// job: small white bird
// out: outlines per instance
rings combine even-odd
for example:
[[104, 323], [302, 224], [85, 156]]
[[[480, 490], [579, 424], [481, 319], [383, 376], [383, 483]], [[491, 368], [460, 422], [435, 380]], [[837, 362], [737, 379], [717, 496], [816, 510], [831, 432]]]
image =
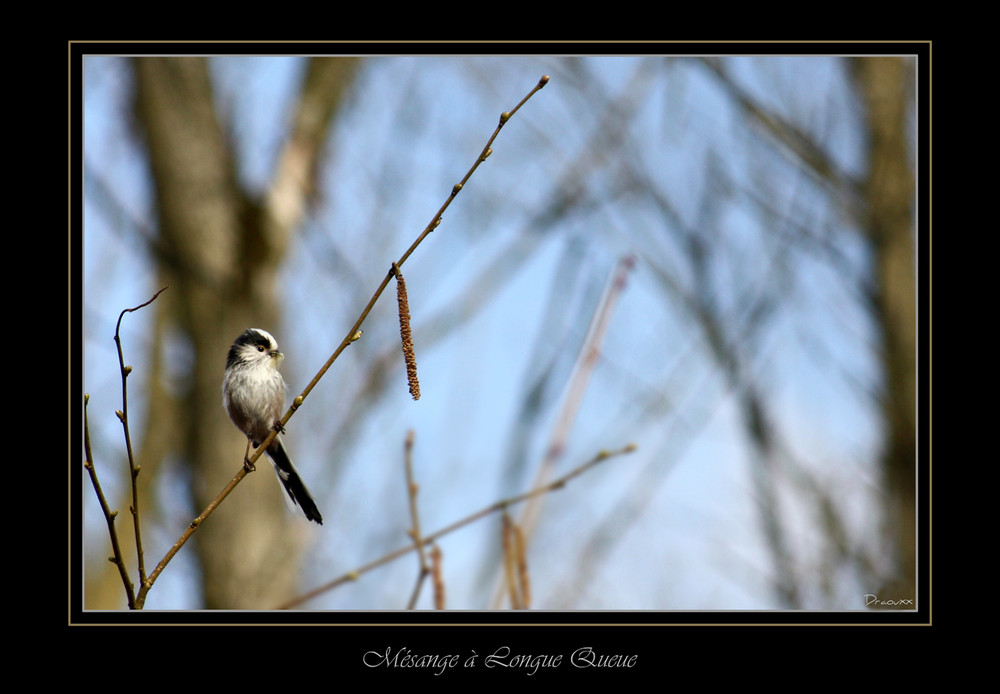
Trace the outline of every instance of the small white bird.
[[[237, 428], [247, 436], [248, 440], [244, 461], [250, 470], [249, 457], [250, 445], [259, 446], [274, 428], [284, 434], [280, 419], [283, 413], [286, 385], [278, 369], [283, 357], [273, 336], [265, 330], [250, 328], [236, 338], [228, 353], [222, 390], [224, 407]], [[294, 504], [300, 507], [308, 519], [322, 524], [322, 516], [286, 452], [279, 436], [275, 437], [266, 452], [271, 460], [280, 481]]]

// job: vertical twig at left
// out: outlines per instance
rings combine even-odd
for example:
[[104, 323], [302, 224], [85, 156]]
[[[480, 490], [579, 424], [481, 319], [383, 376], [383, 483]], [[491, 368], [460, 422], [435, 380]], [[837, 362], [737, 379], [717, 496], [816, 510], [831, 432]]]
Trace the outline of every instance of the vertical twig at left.
[[[132, 515], [137, 558], [138, 577], [140, 586], [144, 586], [147, 580], [144, 563], [144, 557], [141, 536], [137, 479], [140, 469], [135, 463], [128, 421], [127, 379], [132, 370], [131, 366], [125, 364], [120, 335], [120, 327], [125, 314], [136, 311], [152, 303], [168, 287], [164, 287], [155, 293], [151, 299], [135, 307], [125, 309], [119, 314], [114, 337], [117, 349], [122, 383], [122, 409], [116, 411], [117, 418], [122, 422], [126, 446], [132, 497], [130, 511]], [[123, 572], [123, 578], [128, 596], [130, 609], [141, 609], [147, 591], [140, 588], [139, 599], [133, 598], [130, 581]], [[96, 483], [96, 475], [91, 461], [90, 469], [93, 479]], [[119, 570], [125, 572], [118, 553]], [[102, 503], [107, 516], [108, 512], [106, 503]], [[117, 541], [112, 533], [113, 544]], [[113, 527], [110, 518], [108, 527]]]

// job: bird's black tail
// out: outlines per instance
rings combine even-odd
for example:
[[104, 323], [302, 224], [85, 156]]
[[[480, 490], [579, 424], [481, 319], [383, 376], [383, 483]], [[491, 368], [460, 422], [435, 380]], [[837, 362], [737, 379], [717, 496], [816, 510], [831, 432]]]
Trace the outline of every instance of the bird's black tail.
[[294, 504], [298, 505], [305, 514], [307, 519], [314, 521], [322, 526], [322, 517], [315, 503], [296, 470], [277, 436], [267, 452], [274, 466], [279, 479]]

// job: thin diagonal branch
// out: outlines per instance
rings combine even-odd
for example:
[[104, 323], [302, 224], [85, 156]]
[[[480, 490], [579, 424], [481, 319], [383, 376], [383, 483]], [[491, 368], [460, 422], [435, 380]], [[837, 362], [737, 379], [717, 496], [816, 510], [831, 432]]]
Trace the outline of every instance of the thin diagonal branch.
[[[544, 484], [551, 476], [556, 464], [564, 451], [573, 424], [582, 402], [591, 375], [599, 357], [601, 345], [609, 327], [614, 308], [624, 288], [627, 277], [635, 265], [635, 257], [627, 256], [620, 260], [611, 275], [603, 297], [596, 310], [586, 337], [578, 355], [561, 411], [551, 434], [549, 445], [536, 476], [536, 485]], [[519, 523], [529, 537], [533, 532], [540, 513], [541, 497], [524, 509]]]
[[[441, 538], [489, 515], [506, 510], [531, 498], [564, 488], [572, 480], [604, 461], [616, 456], [632, 453], [637, 449], [634, 444], [629, 444], [622, 448], [614, 451], [601, 450], [592, 458], [556, 480], [518, 495], [498, 501], [453, 523], [423, 537], [423, 544], [435, 543]], [[391, 552], [371, 562], [346, 573], [335, 579], [293, 600], [278, 607], [277, 609], [290, 609], [339, 586], [357, 580], [361, 575], [390, 562], [418, 548], [415, 542]]]
[[[423, 241], [441, 222], [443, 214], [477, 169], [492, 154], [492, 145], [502, 128], [533, 94], [546, 85], [549, 76], [543, 76], [535, 87], [511, 111], [502, 113], [499, 122], [480, 154], [460, 182], [454, 186], [449, 196], [441, 206], [430, 222], [396, 262], [395, 267], [401, 267], [409, 257]], [[282, 419], [282, 424], [286, 423], [295, 410], [309, 394], [351, 341], [395, 274], [395, 269], [391, 264], [384, 278], [343, 341], [298, 397]], [[269, 444], [274, 435], [273, 431], [268, 440], [264, 442], [263, 447]]]
[[[541, 89], [548, 81], [548, 76], [543, 76], [535, 86], [511, 111], [502, 113], [499, 122], [479, 156], [459, 183], [454, 186], [450, 194], [432, 219], [406, 251], [395, 263], [391, 264], [384, 278], [341, 343], [300, 394], [294, 398], [293, 402], [280, 421], [280, 426], [284, 426], [344, 350], [362, 335], [361, 326], [397, 271], [420, 244], [440, 223], [444, 212], [481, 164], [492, 152], [491, 146], [502, 128], [514, 113], [522, 107], [532, 95]], [[160, 562], [148, 578], [143, 580], [140, 594], [144, 596], [164, 568], [204, 521], [247, 474], [246, 467], [242, 466], [223, 490], [189, 526]], [[250, 468], [257, 461], [279, 432], [275, 427], [249, 458]]]
[[[578, 354], [558, 418], [553, 428], [545, 455], [539, 466], [535, 479], [535, 485], [542, 485], [550, 478], [565, 449], [566, 442], [580, 407], [592, 373], [600, 353], [600, 348], [607, 332], [614, 309], [625, 287], [626, 281], [636, 262], [632, 255], [621, 258], [610, 276], [603, 296], [596, 309], [584, 341]], [[519, 523], [522, 534], [522, 541], [526, 547], [538, 525], [544, 497], [537, 497], [522, 510]], [[493, 606], [499, 610], [504, 593], [502, 580], [493, 598]]]

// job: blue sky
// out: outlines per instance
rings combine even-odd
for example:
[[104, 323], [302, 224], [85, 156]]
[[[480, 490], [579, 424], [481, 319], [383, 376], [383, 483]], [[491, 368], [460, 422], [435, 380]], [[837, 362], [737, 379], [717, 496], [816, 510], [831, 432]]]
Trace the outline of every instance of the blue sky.
[[[400, 360], [397, 387], [383, 394], [334, 470], [327, 452], [341, 443], [324, 439], [348, 415], [366, 356], [397, 348], [392, 292], [383, 297], [359, 344], [352, 347], [291, 421], [288, 444], [311, 489], [332, 508], [302, 584], [311, 588], [405, 543], [407, 514], [402, 476], [402, 444], [407, 429], [416, 431], [415, 464], [425, 531], [436, 529], [529, 485], [559, 411], [570, 361], [555, 371], [546, 407], [529, 431], [519, 469], [509, 456], [524, 393], [550, 357], [575, 351], [606, 280], [622, 256], [637, 256], [560, 466], [562, 473], [602, 450], [637, 443], [637, 452], [607, 462], [548, 498], [531, 556], [538, 605], [558, 609], [773, 609], [769, 560], [759, 533], [746, 443], [733, 400], [688, 313], [663, 286], [663, 274], [691, 282], [680, 247], [648, 200], [621, 189], [625, 166], [644, 171], [668, 196], [684, 226], [706, 224], [702, 200], [718, 179], [709, 163], [748, 191], [768, 193], [778, 212], [767, 219], [740, 193], [712, 210], [714, 243], [724, 244], [712, 286], [719, 301], [735, 305], [780, 275], [787, 281], [776, 316], [755, 349], [752, 362], [790, 451], [841, 499], [859, 543], [876, 516], [878, 421], [867, 391], [878, 386], [871, 328], [850, 276], [824, 259], [782, 246], [794, 223], [830, 237], [852, 272], [865, 272], [866, 252], [836, 209], [747, 126], [726, 95], [697, 64], [631, 57], [587, 59], [580, 66], [557, 58], [384, 58], [366, 63], [329, 140], [318, 205], [301, 230], [282, 274], [284, 321], [270, 329], [282, 345], [290, 397], [301, 390], [340, 340], [393, 260], [419, 233], [478, 154], [503, 110], [509, 109], [546, 73], [553, 78], [502, 131], [489, 158], [406, 266], [423, 398], [410, 402]], [[152, 188], [129, 113], [128, 72], [118, 58], [87, 58], [85, 77], [85, 153], [88, 170], [107, 183], [128, 217], [109, 215], [90, 186], [85, 200], [85, 381], [98, 460], [109, 466], [120, 464], [119, 385], [113, 336], [118, 311], [147, 300], [155, 290], [149, 256], [137, 240], [136, 220], [155, 234]], [[265, 189], [296, 93], [302, 59], [229, 57], [214, 60], [218, 110], [237, 146], [242, 179], [253, 192]], [[727, 69], [759, 98], [816, 135], [851, 172], [864, 162], [856, 120], [836, 58], [748, 58], [727, 62]], [[444, 540], [451, 606], [479, 610], [492, 577], [482, 569], [499, 538], [496, 520], [479, 523]], [[396, 609], [409, 593], [416, 562], [405, 558], [319, 600], [313, 607]], [[150, 312], [127, 315], [123, 330], [126, 355], [137, 371], [130, 381], [133, 431], [141, 430], [143, 366]], [[782, 486], [794, 544], [812, 571], [818, 530], [807, 501], [786, 481]], [[530, 222], [551, 199], [557, 184], [580, 172], [583, 199], [601, 201], [534, 232]], [[170, 567], [151, 594], [149, 608], [197, 607], [186, 579], [189, 557]], [[155, 533], [150, 554], [161, 555], [185, 525], [184, 473], [174, 465], [162, 490], [176, 523]], [[472, 311], [458, 329], [421, 345], [421, 327], [457, 305]], [[602, 127], [603, 100], [631, 94], [629, 118], [619, 133]], [[856, 610], [867, 587], [839, 576], [833, 607]], [[587, 563], [608, 519], [630, 519], [595, 565]], [[505, 253], [514, 259], [479, 302], [475, 287]], [[86, 487], [89, 546], [100, 550], [102, 522]], [[184, 378], [185, 345], [177, 342], [176, 378]], [[112, 471], [101, 476], [115, 490]]]

